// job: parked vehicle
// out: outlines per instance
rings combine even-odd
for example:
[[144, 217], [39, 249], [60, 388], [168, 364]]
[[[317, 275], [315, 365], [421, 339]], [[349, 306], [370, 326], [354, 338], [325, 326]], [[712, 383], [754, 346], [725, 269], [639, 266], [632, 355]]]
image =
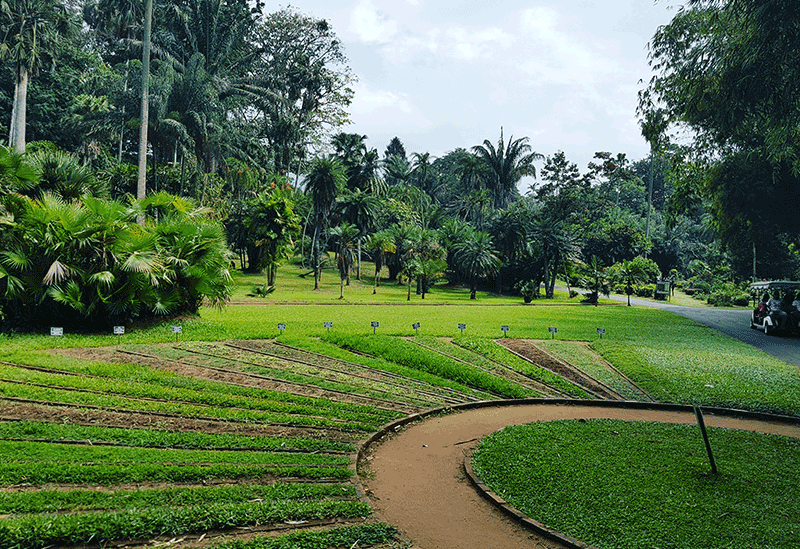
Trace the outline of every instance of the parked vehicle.
[[750, 327], [762, 330], [768, 335], [774, 335], [780, 332], [787, 333], [800, 333], [800, 281], [771, 281], [754, 283], [749, 287], [755, 306], [751, 314]]

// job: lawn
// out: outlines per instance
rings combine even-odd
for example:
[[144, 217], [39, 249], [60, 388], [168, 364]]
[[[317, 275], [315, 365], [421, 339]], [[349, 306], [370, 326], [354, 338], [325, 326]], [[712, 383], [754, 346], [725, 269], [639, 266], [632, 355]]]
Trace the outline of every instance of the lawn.
[[800, 441], [784, 437], [723, 429], [709, 429], [719, 475], [712, 475], [703, 443], [696, 426], [600, 420], [546, 422], [510, 427], [484, 438], [474, 455], [473, 466], [485, 483], [515, 507], [548, 526], [600, 549], [636, 549], [655, 547], [662, 549], [707, 548], [747, 549], [752, 548], [788, 548], [800, 545], [800, 500], [796, 486], [786, 473], [800, 467]]
[[[234, 304], [222, 309], [203, 308], [199, 317], [127, 326], [124, 336], [114, 336], [108, 326], [92, 334], [17, 334], [0, 336], [0, 399], [6, 417], [25, 421], [0, 421], [0, 547], [63, 547], [83, 543], [108, 544], [131, 538], [199, 537], [208, 530], [263, 532], [291, 522], [296, 533], [247, 540], [205, 539], [202, 547], [396, 547], [392, 526], [375, 523], [368, 504], [353, 491], [354, 459], [360, 441], [390, 421], [415, 412], [477, 400], [547, 395], [550, 389], [579, 398], [593, 398], [570, 382], [508, 352], [492, 340], [505, 337], [538, 340], [542, 348], [613, 386], [617, 376], [604, 366], [606, 360], [658, 401], [723, 406], [800, 416], [800, 376], [797, 369], [686, 319], [661, 311], [604, 301], [596, 308], [562, 294], [525, 305], [518, 296], [499, 296], [481, 291], [473, 302], [465, 288], [434, 287], [424, 300], [413, 291], [407, 302], [407, 288], [384, 280], [374, 295], [371, 277], [352, 282], [340, 300], [338, 275], [326, 271], [321, 290], [295, 265], [282, 266], [276, 291], [263, 298], [248, 297], [251, 286], [263, 283], [263, 277], [237, 274]], [[306, 520], [324, 527], [324, 532], [305, 531]]]

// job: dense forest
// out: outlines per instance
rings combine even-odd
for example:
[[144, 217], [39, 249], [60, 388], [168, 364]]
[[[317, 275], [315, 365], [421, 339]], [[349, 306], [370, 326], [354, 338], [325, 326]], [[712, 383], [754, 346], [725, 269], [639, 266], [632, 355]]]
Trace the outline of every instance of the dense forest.
[[364, 135], [345, 132], [355, 79], [341, 43], [329, 23], [289, 7], [269, 14], [262, 3], [239, 0], [184, 0], [177, 2], [10, 0], [0, 6], [0, 126], [9, 146], [0, 153], [0, 319], [5, 330], [44, 327], [55, 316], [90, 325], [197, 311], [203, 301], [222, 304], [230, 293], [230, 267], [266, 273], [270, 287], [278, 264], [293, 257], [305, 263], [316, 287], [323, 267], [336, 266], [344, 285], [351, 275], [360, 277], [363, 258], [422, 298], [439, 282], [462, 286], [474, 296], [478, 287], [535, 297], [552, 297], [557, 279], [588, 290], [589, 300], [610, 289], [650, 296], [658, 278], [669, 278], [727, 304], [740, 297], [749, 279], [800, 277], [800, 164], [798, 148], [800, 8], [790, 1], [693, 0], [650, 41], [650, 61], [656, 75], [640, 93], [640, 125], [653, 153], [645, 159], [629, 159], [623, 151], [599, 151], [583, 170], [553, 144], [554, 153], [533, 152], [526, 137], [506, 135], [500, 126], [480, 144], [454, 143], [442, 157], [406, 151], [400, 136], [378, 147]]

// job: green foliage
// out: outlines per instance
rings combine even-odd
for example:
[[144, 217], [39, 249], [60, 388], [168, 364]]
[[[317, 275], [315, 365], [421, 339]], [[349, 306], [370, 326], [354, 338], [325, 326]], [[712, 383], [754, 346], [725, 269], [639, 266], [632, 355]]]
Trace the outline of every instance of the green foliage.
[[333, 333], [325, 336], [326, 340], [334, 342], [338, 345], [385, 358], [413, 368], [464, 384], [475, 389], [506, 398], [519, 398], [530, 396], [528, 391], [513, 383], [446, 357], [403, 340], [379, 335], [361, 336]]
[[[49, 194], [37, 200], [5, 197], [4, 201], [14, 214], [0, 259], [3, 289], [2, 302], [6, 329], [38, 329], [60, 323], [83, 329], [98, 329], [139, 319], [182, 313], [196, 314], [204, 300], [220, 306], [230, 294], [227, 251], [221, 227], [203, 216], [206, 212], [181, 199], [162, 194], [150, 196], [140, 203], [129, 204], [89, 197], [71, 203]], [[138, 216], [157, 212], [159, 221], [152, 219], [141, 225], [135, 222]]]
[[[511, 504], [539, 522], [593, 546], [637, 549], [643, 547], [790, 547], [800, 542], [796, 517], [800, 509], [794, 490], [786, 490], [785, 470], [800, 465], [800, 446], [795, 439], [710, 427], [709, 434], [720, 476], [710, 476], [708, 460], [697, 426], [599, 420], [536, 423], [506, 428], [485, 438], [474, 455], [474, 469], [489, 486]], [[699, 520], [698, 509], [703, 517], [713, 517], [717, 520]]]
[[300, 547], [304, 549], [318, 549], [366, 547], [390, 541], [396, 536], [397, 532], [395, 528], [386, 524], [375, 524], [346, 527], [342, 527], [315, 532], [296, 532], [286, 535], [275, 537], [258, 537], [249, 541], [235, 541], [213, 546], [213, 549], [296, 549]]
[[369, 505], [361, 502], [345, 501], [307, 502], [285, 501], [261, 502], [237, 504], [208, 504], [167, 509], [151, 508], [114, 513], [62, 515], [51, 516], [43, 515], [6, 520], [0, 532], [0, 545], [6, 547], [23, 546], [37, 549], [57, 545], [76, 545], [86, 543], [103, 543], [118, 539], [149, 538], [161, 535], [172, 535], [205, 532], [209, 530], [234, 527], [245, 527], [259, 524], [320, 519], [365, 517], [370, 513]]

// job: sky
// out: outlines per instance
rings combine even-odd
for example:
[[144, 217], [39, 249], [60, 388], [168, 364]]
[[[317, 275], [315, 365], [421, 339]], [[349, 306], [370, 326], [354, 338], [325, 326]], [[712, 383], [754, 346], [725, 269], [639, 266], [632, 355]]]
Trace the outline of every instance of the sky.
[[682, 2], [676, 0], [359, 0], [294, 0], [291, 5], [301, 12], [328, 20], [342, 43], [351, 69], [358, 79], [350, 111], [353, 124], [343, 130], [368, 136], [367, 145], [383, 154], [392, 136], [400, 137], [408, 154], [419, 152], [439, 157], [459, 147], [468, 149], [488, 139], [496, 146], [502, 128], [506, 139], [528, 137], [532, 150], [549, 157], [560, 150], [584, 172], [596, 151], [625, 152], [631, 161], [647, 157], [650, 148], [641, 135], [636, 115], [637, 95], [653, 74], [648, 64], [647, 44], [659, 26], [669, 22]]

